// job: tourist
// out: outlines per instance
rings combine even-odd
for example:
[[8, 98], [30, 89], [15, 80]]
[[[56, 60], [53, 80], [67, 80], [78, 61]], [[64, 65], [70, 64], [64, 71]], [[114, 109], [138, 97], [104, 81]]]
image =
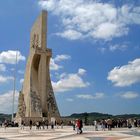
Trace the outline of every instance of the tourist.
[[23, 120], [21, 122], [21, 129], [25, 130], [24, 129], [24, 126], [25, 124]]
[[95, 119], [94, 121], [95, 131], [98, 131], [98, 123]]
[[43, 122], [39, 121], [39, 129], [41, 129], [42, 123]]
[[52, 120], [51, 125], [51, 129], [54, 129], [54, 122]]
[[70, 122], [72, 123], [73, 129], [75, 132], [75, 124], [76, 126], [75, 121]]
[[140, 118], [138, 121], [138, 127], [140, 127]]
[[106, 123], [104, 119], [101, 121], [101, 125], [102, 131], [105, 131], [105, 123]]
[[59, 128], [59, 124], [60, 123], [56, 122], [56, 125], [55, 125], [57, 129]]
[[112, 120], [110, 118], [107, 120], [108, 130], [111, 130], [112, 126]]
[[8, 125], [8, 123], [6, 119], [4, 122], [4, 126], [5, 130]]
[[30, 131], [32, 128], [32, 120], [29, 121]]
[[56, 126], [57, 125], [57, 121], [55, 119], [54, 125]]
[[43, 119], [42, 124], [42, 128], [45, 129], [45, 121]]
[[61, 129], [63, 129], [63, 119], [61, 122]]
[[36, 129], [39, 129], [39, 121], [37, 121], [36, 124]]
[[132, 120], [130, 119], [127, 120], [127, 125], [129, 129], [132, 128]]
[[49, 125], [48, 123], [48, 120], [46, 120], [45, 123], [47, 130]]
[[2, 127], [2, 122], [0, 120], [0, 127]]
[[79, 132], [80, 124], [80, 120], [78, 118], [76, 121], [76, 126], [77, 134], [79, 134], [80, 130]]
[[84, 132], [82, 130], [83, 126], [83, 122], [80, 118], [80, 122], [79, 131], [80, 134]]
[[134, 119], [134, 127], [137, 127], [138, 122], [137, 119]]

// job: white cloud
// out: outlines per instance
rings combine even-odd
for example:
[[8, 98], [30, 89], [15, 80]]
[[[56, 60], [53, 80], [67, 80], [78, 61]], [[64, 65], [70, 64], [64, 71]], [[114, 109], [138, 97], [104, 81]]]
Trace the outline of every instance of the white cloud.
[[62, 78], [61, 79], [67, 76], [67, 74], [65, 73], [61, 73], [63, 74], [60, 74], [58, 78]]
[[13, 77], [9, 76], [4, 76], [0, 75], [0, 83], [5, 83], [10, 81], [8, 80], [13, 80]]
[[140, 96], [139, 95], [139, 94], [135, 92], [129, 91], [121, 94], [120, 93], [120, 97], [126, 99], [134, 99]]
[[[46, 0], [47, 2], [47, 7], [49, 10], [53, 10], [55, 7], [55, 3], [56, 5], [57, 0]], [[42, 7], [46, 7], [46, 3], [45, 0], [44, 1], [43, 3], [43, 0], [42, 1], [41, 3], [40, 3]]]
[[20, 79], [20, 84], [23, 84], [24, 80], [25, 79]]
[[22, 70], [18, 70], [19, 75], [20, 74], [24, 74], [24, 71]]
[[79, 68], [78, 73], [80, 75], [84, 75], [86, 72], [86, 70], [81, 68]]
[[66, 101], [71, 102], [73, 102], [75, 100], [71, 98], [67, 98]]
[[101, 47], [97, 49], [102, 53], [106, 53], [105, 52], [107, 49], [103, 47]]
[[58, 70], [63, 67], [55, 63], [54, 59], [51, 59], [50, 64], [50, 69], [53, 70]]
[[54, 59], [53, 57], [50, 61], [50, 69], [52, 70], [56, 70], [56, 71], [64, 67], [60, 65], [57, 63], [62, 61], [71, 59], [71, 56], [64, 54], [61, 55], [57, 55]]
[[45, 1], [43, 0], [39, 0], [39, 5], [40, 7], [49, 11], [53, 14], [59, 16], [59, 18], [62, 24], [62, 31], [56, 34], [64, 38], [70, 39], [71, 40], [91, 38], [97, 39], [110, 40], [115, 37], [119, 37], [125, 35], [127, 35], [129, 31], [129, 25], [134, 24], [140, 24], [140, 8], [139, 6], [129, 5], [125, 4], [119, 7], [114, 7], [116, 6], [110, 3], [103, 3], [99, 1], [83, 0], [77, 0], [73, 2], [73, 0], [49, 0]]
[[126, 24], [132, 24], [130, 23], [140, 24], [140, 18], [139, 20], [140, 14], [140, 7], [138, 6], [128, 5], [126, 4], [122, 6], [119, 10], [119, 11], [121, 14], [121, 16], [119, 17], [121, 21], [122, 21]]
[[0, 63], [14, 64], [15, 64], [16, 58], [16, 52], [17, 54], [17, 62], [22, 61], [26, 60], [25, 59], [25, 57], [21, 55], [22, 54], [18, 51], [8, 50], [9, 51], [4, 51], [0, 53]]
[[129, 62], [128, 65], [125, 65], [120, 67], [116, 67], [112, 70], [109, 73], [107, 79], [112, 81], [113, 82], [115, 86], [123, 87], [125, 86], [129, 86], [135, 83], [136, 83], [140, 82], [140, 58], [139, 58], [137, 59], [136, 59], [132, 61]]
[[100, 99], [104, 97], [104, 93], [95, 93], [94, 95], [88, 94], [82, 94], [76, 95], [77, 98], [86, 99]]
[[[0, 112], [3, 113], [11, 114], [12, 112], [12, 107], [13, 95], [13, 91], [8, 91], [7, 93], [1, 94], [0, 95]], [[15, 95], [15, 104], [14, 102], [15, 108], [15, 113], [16, 111], [16, 110], [18, 102], [18, 96], [19, 94], [16, 90]]]
[[76, 88], [83, 88], [89, 86], [89, 83], [88, 82], [84, 82], [83, 78], [82, 80], [82, 75], [79, 75], [79, 72], [80, 68], [77, 73], [67, 74], [62, 74], [60, 77], [59, 81], [55, 82], [52, 81], [53, 88], [55, 92], [63, 92], [72, 90]]
[[120, 45], [118, 44], [114, 44], [116, 45], [111, 45], [109, 48], [109, 50], [113, 52], [117, 50], [123, 51], [127, 49], [128, 46], [124, 44]]
[[0, 64], [0, 71], [5, 71], [6, 70], [6, 66], [4, 64]]
[[93, 99], [93, 96], [88, 94], [87, 95], [85, 94], [80, 94], [76, 96], [78, 97], [76, 98], [88, 99]]
[[57, 33], [55, 34], [64, 38], [72, 40], [76, 40], [82, 38], [82, 33], [79, 32], [75, 30], [69, 29], [67, 30], [63, 31], [65, 32], [59, 33]]
[[106, 40], [110, 40], [114, 37], [118, 37], [123, 35], [126, 34], [127, 34], [128, 30], [129, 29], [124, 28], [124, 29], [121, 27], [117, 27], [120, 26], [115, 23], [111, 23], [107, 22], [108, 23], [103, 23], [99, 25], [98, 26], [94, 31], [90, 33], [91, 37], [92, 35], [93, 37], [99, 39], [97, 38], [101, 39], [99, 38]]
[[64, 54], [60, 55], [58, 55], [54, 58], [55, 59], [53, 60], [58, 62], [71, 59], [71, 56]]
[[99, 99], [104, 97], [104, 93], [95, 93], [94, 97], [93, 95], [94, 99]]

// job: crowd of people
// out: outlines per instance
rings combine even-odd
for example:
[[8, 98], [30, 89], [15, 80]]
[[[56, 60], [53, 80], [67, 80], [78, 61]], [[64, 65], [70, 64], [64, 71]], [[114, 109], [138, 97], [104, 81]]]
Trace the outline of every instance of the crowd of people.
[[[112, 128], [125, 128], [140, 127], [140, 119], [113, 119], [109, 118], [107, 119], [97, 120], [93, 120], [93, 123], [90, 125], [93, 125], [95, 130], [96, 131], [101, 130], [103, 131], [108, 130], [112, 130]], [[76, 134], [80, 134], [84, 131], [82, 131], [83, 127], [83, 121], [81, 119], [78, 119], [71, 121], [72, 127], [73, 125], [73, 130], [74, 130], [78, 133]]]
[[135, 127], [140, 127], [140, 119], [115, 119], [107, 118], [109, 119], [104, 119], [96, 121], [95, 119], [93, 122], [93, 124], [95, 127], [96, 132], [98, 130], [98, 126], [101, 126], [101, 129], [104, 130], [106, 129], [111, 130], [113, 128], [125, 128], [126, 127], [131, 128], [132, 126]]
[[[109, 119], [95, 120], [92, 122], [92, 126], [93, 124], [94, 126], [95, 131], [101, 130], [103, 131], [108, 130], [112, 130], [112, 128], [124, 128], [129, 127], [127, 128], [136, 127], [140, 127], [140, 119], [115, 119], [107, 118]], [[31, 131], [33, 125], [34, 126], [39, 130], [40, 129], [48, 129], [50, 125], [51, 130], [52, 129], [57, 128], [63, 128], [64, 123], [63, 121], [59, 122], [59, 123], [55, 121], [49, 122], [47, 121], [49, 120], [41, 121], [37, 121], [33, 123], [32, 120], [29, 120], [28, 125]], [[85, 125], [82, 120], [83, 119], [78, 119], [71, 121], [70, 124], [68, 124], [73, 126], [73, 130], [76, 131], [77, 134], [82, 134], [83, 132], [83, 126]], [[25, 125], [27, 125], [23, 120], [18, 124], [11, 121], [10, 121], [4, 120], [6, 121], [0, 122], [0, 126], [5, 128], [6, 130], [6, 127], [10, 126], [15, 127], [15, 126], [18, 127], [18, 126], [22, 129], [24, 129]]]
[[5, 119], [4, 121], [0, 121], [0, 127], [5, 127], [3, 128], [12, 127], [18, 127], [18, 123], [16, 123], [12, 121], [7, 120]]
[[82, 134], [83, 132], [82, 127], [83, 129], [83, 121], [80, 119], [76, 119], [76, 120], [71, 122], [73, 127], [74, 132], [76, 129], [77, 134]]
[[[54, 129], [54, 127], [59, 128], [59, 125], [62, 129], [63, 127], [63, 121], [59, 122], [59, 123], [55, 121], [51, 121], [49, 124], [48, 120], [42, 121], [37, 121], [33, 123], [32, 120], [29, 120], [29, 124], [28, 124], [31, 131], [32, 127], [33, 126], [37, 127], [35, 128], [39, 130], [40, 129], [48, 129], [50, 125], [51, 130], [52, 129]], [[20, 124], [18, 125], [22, 128], [20, 129], [24, 129], [25, 124], [26, 123], [22, 120]]]
[[51, 130], [52, 129], [57, 128], [63, 128], [63, 121], [59, 122], [59, 123], [55, 121], [53, 123], [53, 121], [49, 123], [48, 120], [42, 121], [38, 121], [34, 122], [31, 120], [29, 120], [29, 121], [25, 123], [25, 122], [26, 121], [22, 120], [18, 123], [12, 121], [6, 120], [2, 121], [0, 121], [0, 127], [2, 127], [6, 129], [8, 127], [20, 127], [22, 131], [23, 129], [24, 131], [24, 127], [27, 126], [29, 126], [30, 131], [34, 125], [35, 127], [35, 128], [39, 130], [40, 129], [48, 129], [50, 125]]

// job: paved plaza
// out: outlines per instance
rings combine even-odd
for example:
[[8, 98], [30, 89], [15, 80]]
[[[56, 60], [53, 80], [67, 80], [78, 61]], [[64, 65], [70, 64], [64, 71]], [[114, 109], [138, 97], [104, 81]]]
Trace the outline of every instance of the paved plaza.
[[6, 131], [4, 128], [0, 128], [0, 140], [140, 140], [140, 129], [138, 128], [126, 129], [128, 128], [118, 129], [114, 129], [111, 131], [105, 130], [107, 131], [95, 131], [93, 126], [85, 126], [83, 130], [83, 134], [78, 134], [74, 131], [73, 131], [72, 127], [64, 126], [63, 129], [59, 128], [55, 128], [54, 130], [48, 129], [40, 130], [36, 130], [34, 126], [31, 131], [29, 128], [29, 127], [24, 128], [24, 130], [21, 130], [21, 128], [6, 128]]

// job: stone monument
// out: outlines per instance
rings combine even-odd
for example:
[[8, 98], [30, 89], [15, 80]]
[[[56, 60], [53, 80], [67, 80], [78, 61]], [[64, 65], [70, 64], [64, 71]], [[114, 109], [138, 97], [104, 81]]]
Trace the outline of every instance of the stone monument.
[[52, 53], [51, 49], [46, 48], [46, 42], [47, 34], [46, 36], [47, 28], [47, 13], [46, 11], [42, 11], [40, 16], [38, 17], [31, 30], [30, 41], [30, 51], [26, 66], [26, 69], [24, 77], [24, 81], [22, 89], [19, 95], [19, 100], [18, 109], [15, 120], [23, 119], [27, 121], [28, 120], [37, 121], [45, 118], [49, 121], [53, 118], [54, 118], [59, 121], [60, 120], [60, 116], [59, 112], [55, 98], [51, 82], [50, 75], [49, 67], [50, 59], [52, 55]]

